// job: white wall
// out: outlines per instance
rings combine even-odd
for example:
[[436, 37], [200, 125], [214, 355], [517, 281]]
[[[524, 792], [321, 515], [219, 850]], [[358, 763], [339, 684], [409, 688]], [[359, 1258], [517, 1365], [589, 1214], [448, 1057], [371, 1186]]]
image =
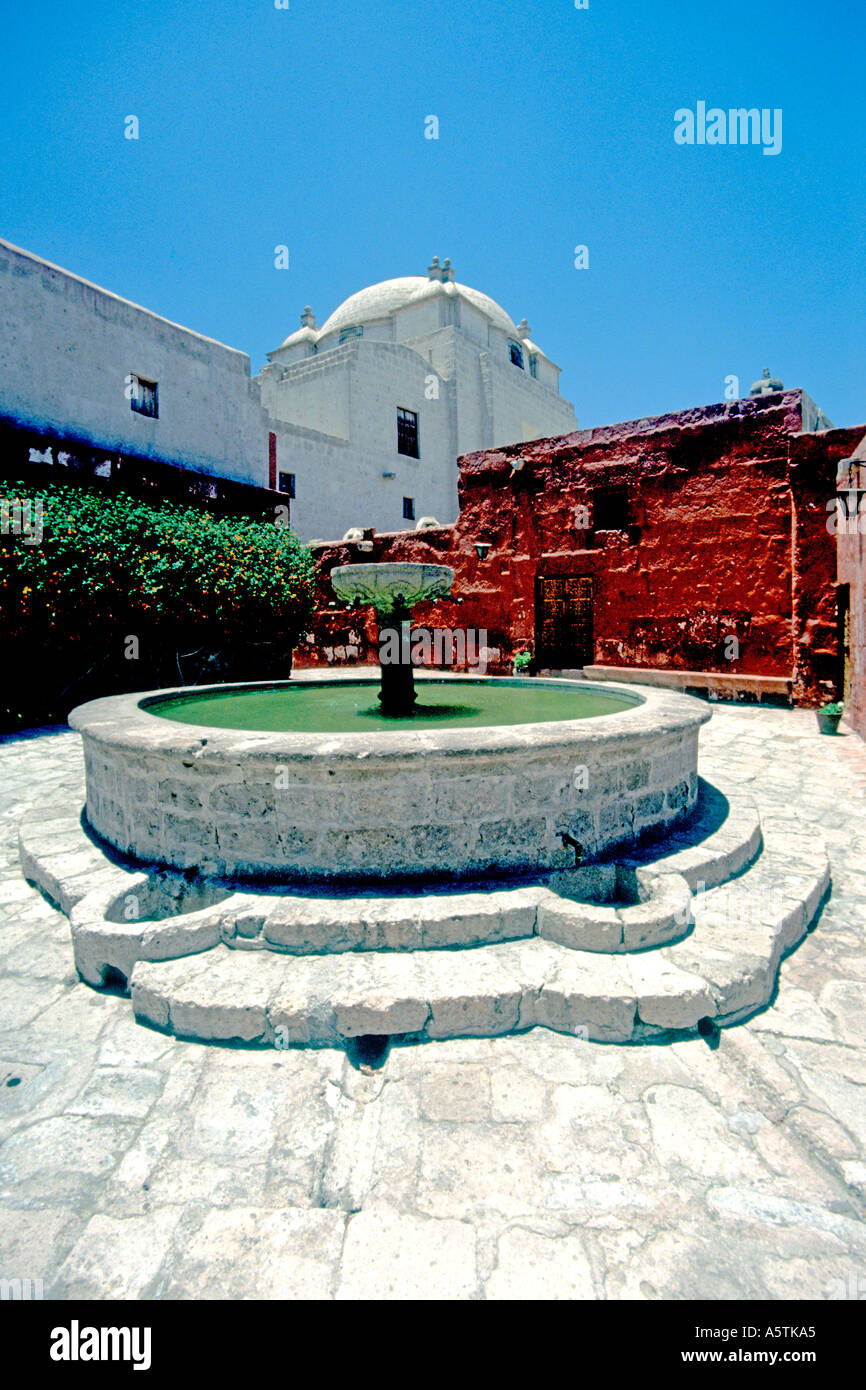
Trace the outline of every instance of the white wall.
[[[334, 352], [303, 363], [305, 383], [317, 381], [323, 401], [335, 390], [343, 393], [343, 420], [348, 416], [349, 443], [332, 433], [310, 430], [284, 418], [295, 391], [297, 368], [291, 368], [279, 382], [269, 375], [262, 394], [272, 413], [272, 427], [277, 435], [277, 470], [295, 474], [296, 497], [292, 505], [292, 521], [302, 538], [339, 539], [353, 525], [395, 531], [414, 524], [403, 519], [403, 497], [414, 497], [416, 519], [431, 514], [444, 524], [457, 518], [457, 473], [452, 394], [448, 383], [439, 379], [439, 399], [426, 399], [431, 367], [419, 354], [400, 345], [377, 342], [364, 337], [343, 344], [338, 372], [334, 370]], [[420, 458], [416, 460], [397, 452], [397, 407], [414, 411], [419, 417]]]
[[[256, 384], [250, 381], [248, 356], [162, 318], [0, 240], [0, 414], [32, 428], [77, 435], [103, 447], [194, 467], [199, 471], [267, 486], [268, 477], [267, 424]], [[129, 372], [158, 382], [159, 418], [152, 419], [133, 412], [124, 389]]]
[[350, 439], [350, 368], [358, 339], [351, 339], [342, 346], [307, 357], [284, 368], [265, 368], [259, 378], [262, 404], [269, 413], [278, 420], [346, 439]]

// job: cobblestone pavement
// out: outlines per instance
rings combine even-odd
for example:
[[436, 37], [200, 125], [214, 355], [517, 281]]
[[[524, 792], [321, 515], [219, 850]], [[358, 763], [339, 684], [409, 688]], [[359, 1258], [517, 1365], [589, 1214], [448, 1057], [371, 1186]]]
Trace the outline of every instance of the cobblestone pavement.
[[638, 1047], [601, 1045], [538, 1030], [522, 1036], [393, 1048], [381, 1070], [363, 1073], [339, 1050], [254, 1051], [180, 1042], [135, 1025], [128, 1000], [95, 992], [76, 980], [67, 921], [19, 876], [16, 821], [37, 796], [82, 774], [78, 736], [50, 731], [0, 742], [0, 1277], [43, 1279], [46, 1298], [92, 1298], [786, 1298], [866, 1296], [866, 952], [866, 747], [855, 737], [821, 738], [812, 713], [719, 705], [702, 738], [702, 773], [722, 772], [748, 786], [763, 812], [796, 805], [828, 842], [835, 887], [815, 930], [783, 966], [776, 1004], [711, 1045], [702, 1040]]

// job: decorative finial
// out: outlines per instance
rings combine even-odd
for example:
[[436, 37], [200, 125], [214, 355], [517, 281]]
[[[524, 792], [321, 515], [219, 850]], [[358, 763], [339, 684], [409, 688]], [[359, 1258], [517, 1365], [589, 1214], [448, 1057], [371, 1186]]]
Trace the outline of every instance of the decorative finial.
[[451, 265], [450, 258], [446, 258], [444, 262], [440, 264], [439, 257], [434, 255], [431, 265], [428, 268], [428, 276], [430, 280], [441, 282], [448, 282], [454, 280], [454, 271]]
[[306, 305], [301, 316], [301, 323], [303, 327], [308, 327], [314, 329], [317, 327], [315, 317], [311, 309], [311, 306]]
[[521, 321], [517, 326], [520, 337], [524, 340], [529, 340], [531, 337], [531, 330], [525, 317], [523, 317]]
[[780, 379], [772, 377], [769, 368], [764, 367], [761, 378], [754, 382], [750, 390], [750, 397], [756, 397], [783, 391], [784, 387], [783, 383]]

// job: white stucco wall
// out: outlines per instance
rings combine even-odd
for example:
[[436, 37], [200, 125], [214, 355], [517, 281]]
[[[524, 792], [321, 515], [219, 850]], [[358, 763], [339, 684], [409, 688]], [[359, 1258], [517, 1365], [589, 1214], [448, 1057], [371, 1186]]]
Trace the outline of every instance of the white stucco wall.
[[[347, 341], [339, 350], [308, 359], [280, 376], [266, 370], [263, 374], [263, 399], [272, 414], [271, 427], [277, 435], [277, 470], [295, 474], [296, 497], [292, 505], [292, 521], [302, 538], [339, 539], [352, 526], [388, 531], [413, 525], [403, 518], [403, 497], [414, 498], [416, 518], [431, 514], [444, 523], [455, 519], [457, 511], [457, 456], [452, 395], [448, 383], [438, 378], [421, 355], [400, 345], [365, 338]], [[316, 382], [322, 402], [331, 400], [332, 417], [345, 421], [349, 439], [326, 431], [314, 431], [284, 417], [296, 409], [295, 391], [299, 374], [307, 392]], [[403, 456], [397, 451], [397, 407], [415, 411], [419, 420], [420, 459]], [[331, 399], [336, 391], [342, 396], [339, 403]], [[439, 399], [431, 394], [438, 384]]]
[[[267, 486], [267, 419], [260, 405], [258, 386], [250, 380], [249, 356], [173, 323], [5, 242], [0, 240], [0, 413], [27, 427], [76, 435], [107, 449], [137, 454], [260, 485]], [[131, 373], [158, 383], [159, 418], [153, 419], [133, 412], [126, 394], [126, 376]]]

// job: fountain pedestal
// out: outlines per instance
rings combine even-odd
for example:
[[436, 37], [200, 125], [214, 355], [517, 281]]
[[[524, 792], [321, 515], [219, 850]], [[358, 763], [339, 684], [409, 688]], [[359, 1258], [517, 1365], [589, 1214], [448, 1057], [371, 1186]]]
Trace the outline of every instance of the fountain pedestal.
[[450, 567], [406, 562], [389, 562], [341, 566], [331, 573], [332, 588], [342, 600], [355, 604], [369, 604], [375, 607], [379, 620], [379, 643], [381, 682], [378, 698], [384, 713], [399, 718], [411, 717], [416, 700], [411, 650], [411, 610], [417, 603], [449, 595], [455, 574]]
[[411, 653], [411, 610], [407, 607], [397, 603], [388, 615], [382, 614], [378, 637], [381, 672], [380, 690], [378, 697], [383, 713], [395, 717], [410, 717], [417, 699]]

